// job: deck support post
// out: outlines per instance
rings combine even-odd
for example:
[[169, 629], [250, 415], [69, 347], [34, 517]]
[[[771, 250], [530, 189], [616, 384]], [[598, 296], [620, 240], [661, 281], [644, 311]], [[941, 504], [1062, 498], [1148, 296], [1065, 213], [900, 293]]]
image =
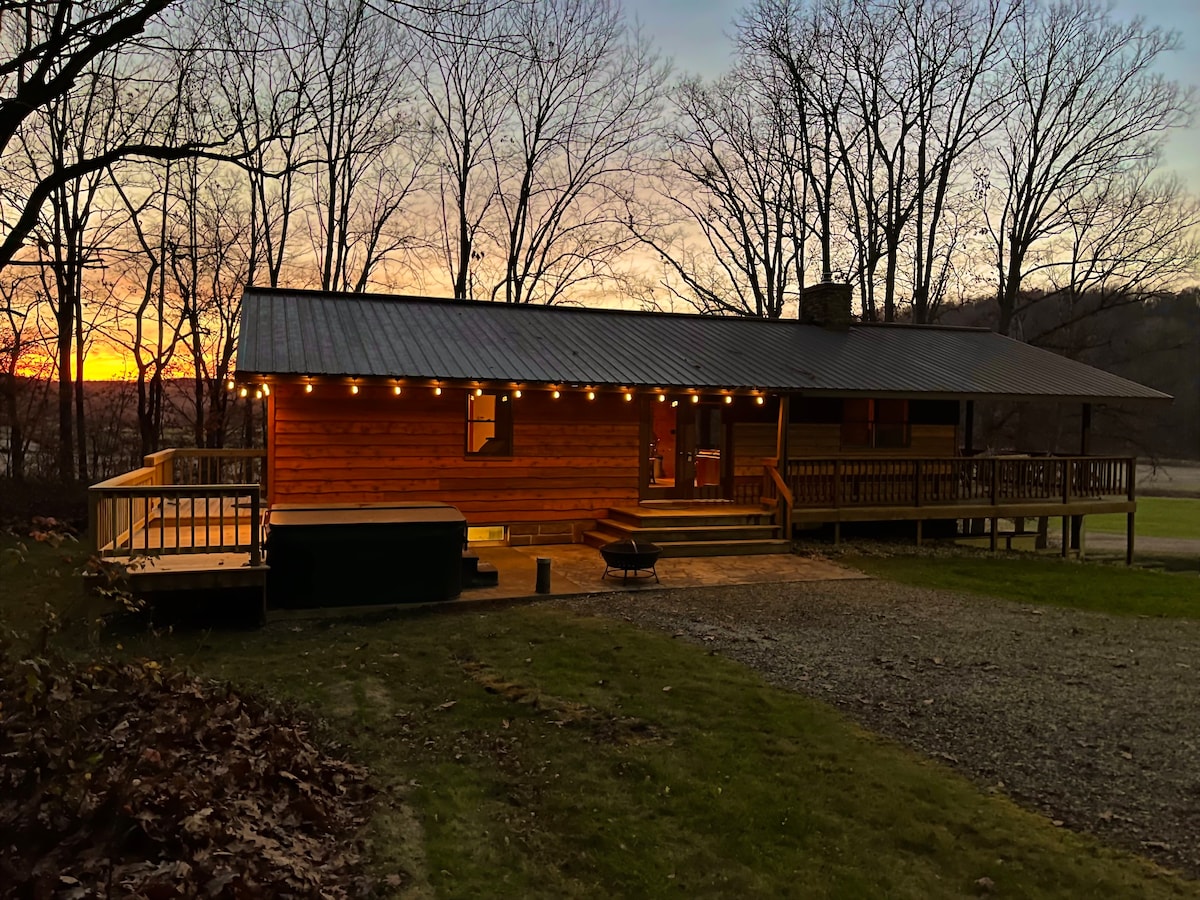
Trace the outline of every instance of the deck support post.
[[839, 546], [841, 541], [841, 522], [836, 520], [833, 524], [834, 547]]
[[1062, 534], [1061, 557], [1066, 558], [1069, 554], [1071, 542], [1070, 525], [1070, 516], [1062, 516]]
[[1078, 552], [1082, 556], [1083, 515], [1071, 515], [1071, 549]]
[[998, 517], [993, 515], [990, 521], [990, 535], [989, 544], [991, 552], [996, 552], [998, 549]]
[[[262, 526], [260, 504], [260, 491], [256, 488], [251, 494], [251, 520], [250, 525], [251, 529], [250, 542], [250, 566], [255, 567], [262, 566], [261, 539]], [[235, 520], [235, 533], [234, 544], [237, 544], [236, 529], [236, 518]], [[223, 503], [223, 498], [217, 501]]]
[[1135, 540], [1135, 512], [1132, 506], [1135, 502], [1136, 494], [1136, 457], [1127, 458], [1125, 475], [1126, 481], [1127, 499], [1131, 505], [1131, 509], [1127, 514], [1126, 566], [1131, 566], [1134, 560]]
[[918, 547], [922, 546], [923, 534], [922, 524], [923, 525], [922, 520], [918, 519], [916, 521], [916, 544]]

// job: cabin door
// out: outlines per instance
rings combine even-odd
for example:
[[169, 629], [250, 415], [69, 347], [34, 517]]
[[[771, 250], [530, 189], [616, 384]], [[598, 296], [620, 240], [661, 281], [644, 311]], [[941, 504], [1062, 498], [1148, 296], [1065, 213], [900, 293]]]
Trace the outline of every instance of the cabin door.
[[733, 482], [732, 423], [721, 402], [692, 402], [685, 397], [675, 401], [649, 403], [645, 420], [648, 464], [641, 492], [642, 499], [714, 500], [730, 498]]

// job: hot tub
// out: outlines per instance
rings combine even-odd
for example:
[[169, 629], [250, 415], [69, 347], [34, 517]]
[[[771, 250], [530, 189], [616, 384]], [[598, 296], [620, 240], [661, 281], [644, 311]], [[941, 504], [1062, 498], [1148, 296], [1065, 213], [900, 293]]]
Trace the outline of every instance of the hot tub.
[[462, 590], [462, 553], [466, 536], [466, 520], [452, 505], [427, 504], [278, 505], [271, 508], [265, 547], [268, 567], [267, 602], [270, 608], [304, 608], [446, 601], [456, 598]]

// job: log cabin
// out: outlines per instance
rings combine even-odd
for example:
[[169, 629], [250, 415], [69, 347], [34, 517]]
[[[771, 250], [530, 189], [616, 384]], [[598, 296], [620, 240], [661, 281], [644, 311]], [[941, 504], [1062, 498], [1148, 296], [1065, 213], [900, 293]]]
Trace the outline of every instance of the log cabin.
[[[1092, 404], [1166, 402], [1166, 394], [983, 329], [854, 323], [849, 285], [823, 284], [805, 290], [799, 320], [768, 320], [570, 307], [519, 306], [431, 298], [248, 288], [243, 299], [236, 381], [244, 393], [266, 399], [265, 503], [268, 510], [446, 504], [462, 513], [471, 539], [523, 544], [609, 541], [630, 535], [661, 543], [669, 555], [785, 552], [795, 529], [867, 521], [912, 521], [920, 541], [921, 523], [990, 521], [994, 549], [1001, 520], [1062, 516], [1064, 553], [1076, 544], [1083, 514], [1124, 511], [1130, 518], [1128, 553], [1133, 553], [1134, 460], [1088, 454]], [[1083, 410], [1080, 454], [980, 454], [974, 444], [975, 403], [994, 400], [1079, 402]]]

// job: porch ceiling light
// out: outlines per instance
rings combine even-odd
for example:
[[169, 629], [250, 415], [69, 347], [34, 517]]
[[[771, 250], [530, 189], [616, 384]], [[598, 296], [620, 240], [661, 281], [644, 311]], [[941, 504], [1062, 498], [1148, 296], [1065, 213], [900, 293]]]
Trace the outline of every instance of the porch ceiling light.
[[263, 391], [261, 390], [256, 390], [255, 393], [255, 399], [262, 399], [263, 395]]
[[439, 385], [434, 388], [434, 395], [437, 396], [441, 396], [442, 394], [442, 389]]
[[476, 397], [482, 396], [483, 392], [483, 389], [478, 387], [474, 389], [474, 393]]
[[313, 385], [310, 383], [305, 385], [304, 389], [306, 394], [311, 394], [313, 391]]
[[263, 396], [270, 396], [270, 386], [264, 383], [262, 386], [262, 392]]
[[694, 404], [698, 403], [700, 398], [698, 394], [693, 394], [691, 397], [691, 402]]
[[246, 387], [242, 387], [239, 392], [240, 397], [244, 398], [248, 396], [248, 390]]
[[756, 397], [756, 404], [759, 405], [763, 405], [765, 401], [763, 395], [762, 397], [761, 395]]
[[357, 395], [359, 393], [359, 389], [358, 385], [352, 385], [350, 390], [353, 395]]
[[235, 382], [233, 378], [229, 378], [226, 384], [227, 390], [232, 391], [235, 389]]
[[520, 399], [522, 396], [522, 391], [518, 389], [513, 391], [513, 397], [516, 399]]
[[726, 395], [723, 401], [727, 404], [731, 404], [733, 400], [733, 399], [732, 395]]
[[402, 387], [398, 385], [393, 388], [393, 393], [397, 396], [401, 395], [402, 391]]
[[658, 393], [658, 402], [665, 402], [667, 398], [665, 394], [660, 393], [659, 395]]
[[633, 396], [632, 392], [625, 392], [624, 399], [628, 402], [633, 401]]
[[587, 394], [587, 398], [590, 402], [590, 400], [594, 400], [596, 396], [595, 391], [588, 390]]
[[553, 400], [554, 399], [559, 399], [561, 395], [560, 391], [555, 389], [552, 393]]

